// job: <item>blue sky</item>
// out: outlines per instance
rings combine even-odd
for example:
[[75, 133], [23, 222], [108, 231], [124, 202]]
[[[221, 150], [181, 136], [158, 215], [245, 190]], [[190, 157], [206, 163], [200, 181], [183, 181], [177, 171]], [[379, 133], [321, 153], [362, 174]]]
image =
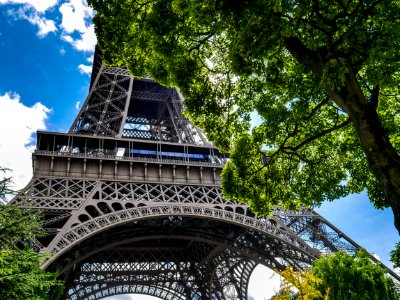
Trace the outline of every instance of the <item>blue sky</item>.
[[[31, 152], [34, 148], [34, 132], [39, 129], [64, 132], [68, 130], [88, 92], [91, 61], [96, 41], [91, 20], [93, 13], [82, 0], [0, 0], [0, 165], [12, 168], [16, 187], [20, 188], [27, 184], [31, 176]], [[317, 211], [363, 247], [379, 256], [385, 264], [390, 265], [389, 254], [398, 240], [398, 235], [394, 228], [391, 210], [377, 210], [372, 207], [365, 193], [358, 195], [354, 195], [322, 205]], [[265, 296], [258, 285], [251, 286], [250, 293], [258, 300]], [[270, 278], [261, 271], [261, 275], [253, 276], [253, 282], [259, 281], [261, 285]]]

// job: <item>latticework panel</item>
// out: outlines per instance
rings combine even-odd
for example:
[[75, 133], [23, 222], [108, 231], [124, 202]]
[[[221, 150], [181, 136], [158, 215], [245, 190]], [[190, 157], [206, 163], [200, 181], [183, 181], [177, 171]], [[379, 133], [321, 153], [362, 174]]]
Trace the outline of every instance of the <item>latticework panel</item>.
[[130, 90], [133, 78], [122, 69], [121, 72], [108, 73], [101, 69], [95, 81], [95, 84], [91, 91], [70, 131], [79, 134], [88, 134], [104, 136], [118, 136], [120, 132], [123, 121], [126, 115], [126, 108], [129, 104]]
[[317, 213], [309, 208], [302, 208], [298, 211], [293, 211], [283, 210], [278, 207], [274, 209], [274, 214], [288, 226], [295, 233], [314, 248], [317, 249], [323, 253], [335, 252], [340, 250], [348, 253], [353, 254], [361, 247], [358, 245]]
[[170, 203], [197, 203], [217, 205], [224, 205], [235, 204], [229, 201], [224, 201], [221, 196], [221, 189], [216, 187], [202, 186], [170, 185], [160, 184], [111, 182], [107, 182], [101, 182], [98, 193], [93, 196], [95, 200], [111, 201], [115, 200], [132, 201], [149, 201], [153, 203], [159, 202]]
[[158, 248], [152, 249], [140, 247], [135, 250], [130, 250], [126, 247], [120, 247], [115, 250], [103, 251], [80, 263], [69, 288], [68, 299], [99, 299], [105, 295], [114, 295], [123, 291], [139, 291], [134, 287], [150, 287], [146, 289], [140, 288], [141, 293], [152, 295], [158, 295], [164, 299], [247, 299], [247, 288], [250, 275], [256, 264], [248, 258], [244, 257], [238, 252], [227, 249], [218, 251], [213, 254], [213, 247], [209, 248], [200, 261], [193, 257], [193, 252], [198, 254], [197, 247], [203, 243], [193, 244], [189, 242], [181, 248], [177, 247]]
[[98, 182], [94, 180], [74, 179], [46, 178], [34, 178], [29, 184], [27, 188], [11, 201], [17, 203], [24, 207], [54, 210], [61, 210], [59, 209], [71, 210], [78, 209], [84, 201], [94, 189]]

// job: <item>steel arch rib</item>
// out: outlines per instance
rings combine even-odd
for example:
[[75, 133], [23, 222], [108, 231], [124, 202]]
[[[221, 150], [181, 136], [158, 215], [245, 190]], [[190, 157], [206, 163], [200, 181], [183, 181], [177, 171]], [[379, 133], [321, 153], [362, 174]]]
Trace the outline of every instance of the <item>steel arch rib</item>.
[[169, 216], [175, 216], [199, 218], [205, 218], [223, 221], [258, 231], [289, 245], [308, 256], [319, 257], [318, 253], [294, 234], [290, 232], [280, 228], [278, 224], [268, 223], [268, 217], [262, 219], [258, 219], [242, 215], [234, 212], [196, 205], [190, 204], [186, 205], [182, 204], [176, 205], [164, 205], [166, 204], [137, 207], [114, 212], [102, 215], [84, 222], [70, 229], [63, 234], [55, 244], [53, 248], [48, 250], [54, 254], [43, 266], [46, 267], [63, 253], [70, 249], [76, 244], [94, 235], [107, 229], [134, 221]]

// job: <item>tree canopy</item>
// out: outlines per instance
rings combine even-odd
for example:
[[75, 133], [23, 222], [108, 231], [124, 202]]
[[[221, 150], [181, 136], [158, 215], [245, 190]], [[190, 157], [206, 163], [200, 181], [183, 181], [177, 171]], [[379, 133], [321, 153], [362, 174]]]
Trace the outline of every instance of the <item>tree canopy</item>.
[[375, 262], [371, 260], [370, 255], [364, 251], [359, 251], [353, 256], [340, 251], [317, 259], [309, 271], [296, 271], [289, 267], [282, 272], [278, 272], [282, 277], [281, 290], [271, 299], [276, 300], [302, 299], [325, 300], [329, 299], [338, 300], [351, 300], [366, 299], [392, 300], [399, 299], [399, 294], [395, 287], [393, 280], [386, 275], [382, 267]]
[[371, 202], [378, 208], [391, 207], [394, 213], [396, 227], [400, 231], [400, 115], [399, 86], [400, 2], [392, 0], [340, 0], [336, 1], [318, 0], [294, 1], [278, 0], [134, 0], [116, 1], [88, 0], [97, 12], [94, 18], [98, 40], [106, 64], [127, 66], [133, 75], [140, 77], [150, 76], [161, 84], [178, 87], [185, 97], [185, 113], [221, 150], [230, 152], [230, 160], [222, 174], [224, 192], [227, 198], [249, 203], [253, 210], [261, 214], [268, 213], [272, 204], [292, 209], [302, 204], [312, 206], [367, 189]]
[[315, 261], [311, 269], [311, 273], [322, 280], [322, 283], [317, 286], [317, 289], [322, 292], [329, 289], [329, 295], [330, 299], [341, 300], [364, 299], [373, 299], [392, 300], [399, 299], [399, 295], [391, 278], [387, 276], [381, 266], [371, 260], [370, 255], [364, 251], [360, 251], [354, 256], [352, 256], [340, 251], [330, 255], [319, 258]]
[[[56, 300], [61, 296], [62, 290], [62, 284], [56, 279], [57, 274], [47, 272], [41, 269], [41, 265], [48, 256], [43, 253], [39, 253], [32, 248], [37, 237], [45, 235], [40, 225], [42, 220], [40, 216], [37, 212], [25, 209], [22, 209], [15, 205], [7, 205], [0, 202], [0, 300], [16, 299], [19, 300]], [[12, 182], [10, 177], [0, 179], [0, 199], [5, 199], [6, 195], [12, 192], [8, 185]], [[0, 171], [5, 169], [0, 168]]]

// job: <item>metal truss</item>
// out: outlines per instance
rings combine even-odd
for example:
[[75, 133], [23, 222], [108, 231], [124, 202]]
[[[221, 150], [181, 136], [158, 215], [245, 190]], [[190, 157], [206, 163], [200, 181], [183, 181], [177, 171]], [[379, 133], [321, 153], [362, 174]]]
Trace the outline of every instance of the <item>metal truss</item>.
[[125, 74], [110, 74], [100, 70], [99, 76], [96, 80], [94, 86], [91, 90], [88, 97], [83, 106], [83, 108], [75, 121], [71, 130], [76, 133], [80, 133], [98, 135], [120, 136], [120, 128], [126, 113], [127, 105], [129, 104], [127, 100], [131, 92], [133, 77]]
[[[128, 283], [140, 287], [146, 285], [150, 287], [146, 293], [165, 294], [165, 299], [247, 299], [247, 284], [252, 271], [256, 264], [261, 262], [273, 268], [279, 268], [274, 263], [275, 252], [271, 249], [262, 255], [258, 254], [256, 244], [250, 245], [239, 241], [249, 239], [249, 232], [225, 226], [219, 221], [210, 222], [205, 220], [194, 222], [190, 218], [179, 220], [162, 219], [143, 221], [136, 224], [136, 228], [126, 227], [106, 233], [101, 239], [96, 238], [83, 242], [77, 251], [63, 256], [58, 262], [57, 268], [63, 272], [75, 266], [74, 278], [67, 280], [72, 284], [69, 288], [69, 299], [92, 299], [112, 292], [132, 290]], [[136, 238], [122, 240], [121, 235], [129, 233]], [[103, 282], [107, 281], [102, 285], [94, 285], [93, 283]]]
[[164, 87], [149, 79], [136, 79], [124, 68], [107, 67], [101, 64], [101, 57], [96, 53], [96, 60], [94, 64], [101, 65], [92, 75], [92, 82], [89, 94], [81, 110], [70, 129], [70, 133], [100, 136], [109, 136], [136, 139], [152, 140], [203, 145], [210, 145], [201, 131], [185, 118], [182, 113], [182, 106], [183, 98], [176, 89]]
[[[50, 133], [39, 133], [37, 150], [33, 154], [34, 176], [26, 188], [11, 201], [23, 207], [40, 210], [44, 215], [43, 227], [48, 235], [37, 240], [32, 246], [41, 251], [52, 252], [52, 257], [43, 265], [46, 269], [58, 272], [67, 285], [63, 300], [98, 299], [117, 294], [136, 293], [152, 295], [164, 299], [213, 299], [220, 300], [247, 299], [247, 290], [250, 276], [256, 265], [261, 264], [275, 270], [283, 270], [288, 264], [299, 270], [308, 268], [316, 258], [323, 254], [341, 250], [352, 254], [361, 247], [312, 209], [303, 208], [298, 211], [288, 211], [276, 206], [271, 216], [257, 217], [245, 205], [224, 199], [220, 186], [220, 173], [227, 157], [214, 149], [201, 132], [182, 113], [182, 97], [177, 89], [162, 87], [150, 79], [136, 79], [126, 69], [104, 66], [101, 62], [101, 54], [97, 48], [94, 64], [89, 95], [68, 134]], [[388, 270], [397, 280], [397, 275]]]
[[[169, 299], [247, 299], [247, 284], [252, 271], [256, 264], [248, 259], [239, 257], [234, 252], [227, 250], [214, 257], [206, 264], [193, 260], [184, 249], [161, 249], [157, 250], [149, 249], [134, 253], [122, 249], [98, 253], [90, 259], [80, 264], [80, 271], [75, 273], [75, 277], [67, 299], [97, 299], [111, 294], [122, 293], [141, 293]], [[198, 245], [191, 245], [191, 251], [197, 251]], [[211, 273], [212, 277], [207, 276]], [[96, 284], [102, 282], [104, 284]]]
[[314, 248], [317, 249], [323, 253], [335, 252], [340, 250], [352, 254], [361, 248], [356, 243], [317, 213], [314, 210], [304, 207], [297, 211], [282, 210], [282, 209], [278, 207], [274, 209], [274, 214], [288, 227], [300, 237]]

